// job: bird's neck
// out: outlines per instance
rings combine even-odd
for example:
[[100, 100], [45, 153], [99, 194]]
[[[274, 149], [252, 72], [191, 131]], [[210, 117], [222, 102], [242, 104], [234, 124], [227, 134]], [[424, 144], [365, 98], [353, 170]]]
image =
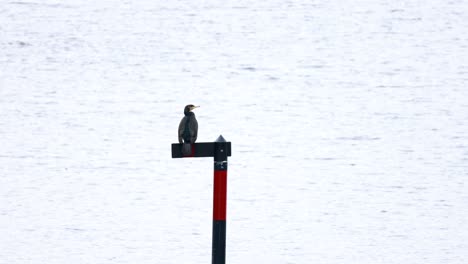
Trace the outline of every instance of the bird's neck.
[[190, 111], [186, 112], [184, 112], [184, 115], [190, 117], [190, 116], [194, 116], [194, 113]]

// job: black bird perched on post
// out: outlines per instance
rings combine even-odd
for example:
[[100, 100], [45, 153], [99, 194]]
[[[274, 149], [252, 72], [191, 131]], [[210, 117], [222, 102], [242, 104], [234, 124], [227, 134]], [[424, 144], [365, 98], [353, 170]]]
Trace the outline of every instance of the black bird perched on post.
[[188, 156], [192, 154], [191, 144], [195, 143], [198, 133], [198, 123], [192, 110], [198, 107], [191, 104], [184, 107], [184, 116], [181, 121], [179, 125], [178, 131], [178, 135], [179, 143], [183, 143], [182, 150], [183, 155]]

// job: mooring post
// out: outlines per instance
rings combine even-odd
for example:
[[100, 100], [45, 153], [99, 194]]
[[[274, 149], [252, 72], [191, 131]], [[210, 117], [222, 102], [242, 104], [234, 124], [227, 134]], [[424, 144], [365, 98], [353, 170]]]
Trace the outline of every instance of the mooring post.
[[213, 227], [212, 250], [212, 264], [225, 264], [226, 234], [226, 211], [227, 189], [227, 170], [228, 166], [227, 157], [227, 141], [221, 136], [219, 136], [214, 145], [215, 146], [214, 153], [214, 174], [213, 207]]
[[226, 157], [231, 156], [231, 142], [226, 142], [221, 134], [215, 142], [205, 142], [192, 144], [192, 154], [189, 156], [184, 155], [182, 149], [184, 144], [176, 143], [171, 145], [172, 158], [185, 158], [208, 157], [214, 157], [214, 178], [213, 201], [213, 223], [212, 246], [212, 264], [225, 264], [226, 236], [226, 211], [227, 189], [227, 169], [228, 165]]

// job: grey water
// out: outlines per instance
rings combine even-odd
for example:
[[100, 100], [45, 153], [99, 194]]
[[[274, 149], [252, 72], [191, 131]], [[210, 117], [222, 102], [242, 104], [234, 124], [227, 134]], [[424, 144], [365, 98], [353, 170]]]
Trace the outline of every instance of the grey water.
[[0, 1], [0, 234], [0, 263], [209, 263], [211, 256], [212, 159], [171, 159], [170, 144], [177, 142], [177, 127], [186, 104], [202, 105], [195, 112], [199, 125], [198, 142], [213, 142], [221, 133], [233, 146], [228, 175], [227, 263], [466, 263], [468, 259], [468, 189], [465, 183], [468, 172], [468, 7], [467, 1], [386, 1], [382, 0], [334, 1], [212, 1], [56, 1], [52, 0], [10, 1]]

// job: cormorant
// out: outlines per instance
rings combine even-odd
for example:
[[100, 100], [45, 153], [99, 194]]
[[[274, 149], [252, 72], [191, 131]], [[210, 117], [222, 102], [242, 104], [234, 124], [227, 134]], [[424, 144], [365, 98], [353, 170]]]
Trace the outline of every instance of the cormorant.
[[187, 156], [192, 154], [191, 144], [195, 143], [197, 138], [198, 130], [198, 123], [192, 110], [198, 107], [191, 104], [184, 107], [184, 116], [181, 121], [179, 125], [178, 131], [178, 135], [179, 143], [183, 143], [182, 150], [183, 155]]

